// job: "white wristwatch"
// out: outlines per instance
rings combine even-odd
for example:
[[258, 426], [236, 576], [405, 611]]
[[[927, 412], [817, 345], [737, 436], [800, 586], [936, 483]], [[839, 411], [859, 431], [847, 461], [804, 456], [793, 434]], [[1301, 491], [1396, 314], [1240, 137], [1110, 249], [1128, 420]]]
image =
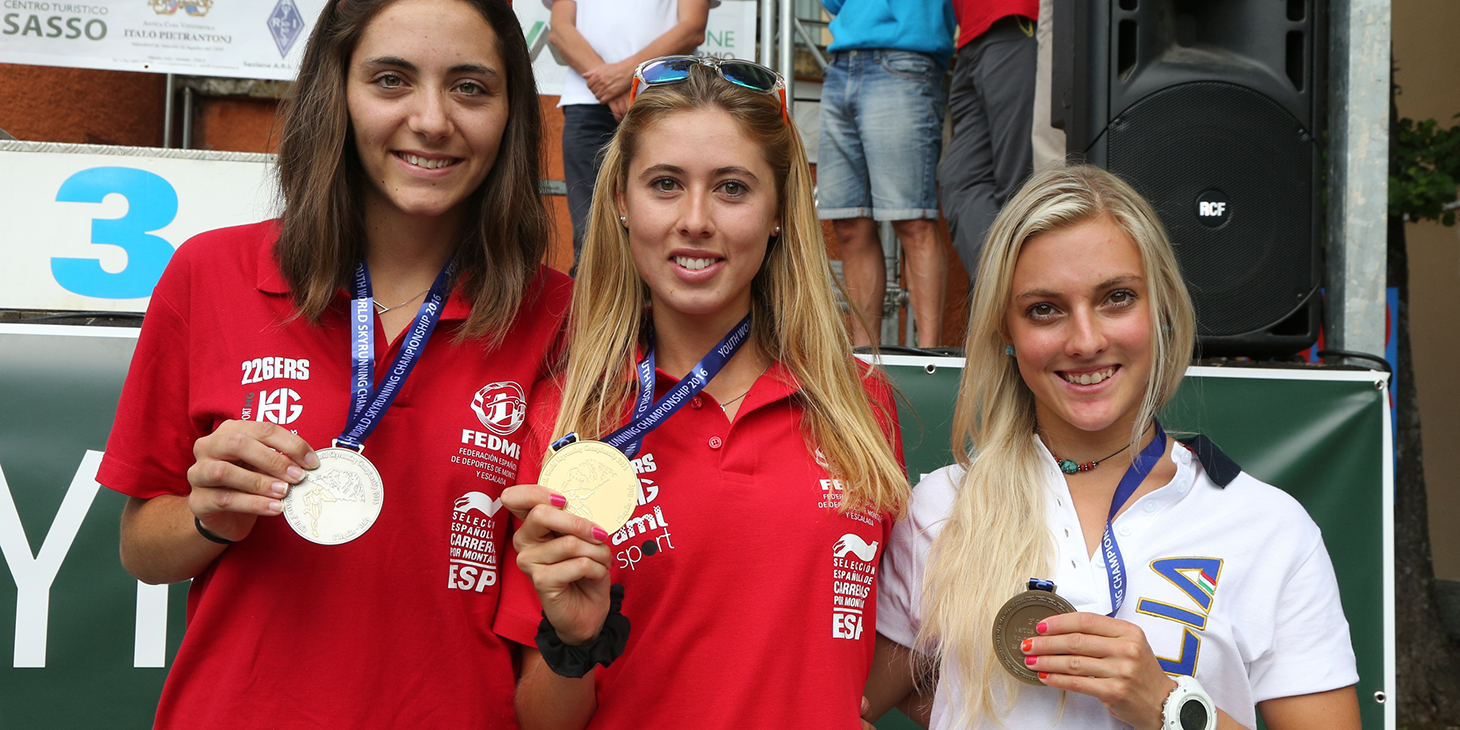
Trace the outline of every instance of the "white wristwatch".
[[1163, 730], [1214, 730], [1217, 726], [1217, 716], [1215, 706], [1195, 678], [1178, 675], [1175, 679], [1177, 685], [1168, 696], [1163, 705]]

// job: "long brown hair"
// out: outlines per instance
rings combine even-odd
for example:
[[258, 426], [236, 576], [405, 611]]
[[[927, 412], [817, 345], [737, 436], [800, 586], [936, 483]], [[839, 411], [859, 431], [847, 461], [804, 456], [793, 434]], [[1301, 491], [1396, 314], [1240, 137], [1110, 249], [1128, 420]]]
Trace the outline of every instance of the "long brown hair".
[[[284, 207], [273, 255], [291, 289], [298, 313], [316, 322], [332, 301], [336, 288], [349, 281], [355, 264], [364, 255], [363, 186], [369, 184], [358, 160], [344, 90], [352, 54], [370, 21], [394, 0], [328, 0], [309, 39], [295, 84], [281, 109], [282, 131], [277, 164]], [[457, 288], [473, 309], [459, 337], [487, 336], [492, 345], [504, 335], [544, 257], [551, 224], [539, 194], [541, 117], [529, 53], [515, 14], [504, 0], [462, 0], [477, 10], [495, 32], [507, 82], [508, 117], [494, 165], [467, 203], [468, 213], [455, 253], [458, 263]]]
[[815, 215], [810, 170], [799, 134], [783, 118], [779, 98], [736, 86], [708, 68], [696, 65], [685, 82], [647, 88], [633, 103], [608, 146], [596, 183], [592, 209], [574, 291], [563, 398], [554, 435], [576, 432], [589, 439], [618, 427], [637, 382], [627, 375], [647, 321], [649, 294], [632, 261], [628, 233], [618, 220], [615, 202], [627, 184], [628, 168], [643, 134], [673, 113], [711, 107], [727, 111], [747, 137], [757, 143], [774, 173], [784, 234], [771, 239], [764, 262], [751, 283], [752, 336], [766, 355], [784, 365], [801, 389], [795, 396], [804, 409], [802, 425], [809, 448], [820, 448], [832, 473], [846, 482], [842, 510], [867, 507], [901, 516], [910, 490], [877, 418], [896, 419], [896, 413], [875, 414], [859, 379], [885, 377], [874, 369], [863, 376], [853, 360], [849, 338], [835, 306], [832, 276], [820, 225]]

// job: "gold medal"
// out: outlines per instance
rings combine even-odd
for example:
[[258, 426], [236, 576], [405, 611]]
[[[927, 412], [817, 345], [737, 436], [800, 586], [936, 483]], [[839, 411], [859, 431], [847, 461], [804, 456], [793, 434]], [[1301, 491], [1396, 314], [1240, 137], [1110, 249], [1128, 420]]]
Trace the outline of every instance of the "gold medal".
[[637, 506], [639, 483], [636, 471], [627, 457], [616, 448], [600, 441], [578, 440], [557, 449], [544, 466], [538, 480], [539, 484], [567, 498], [566, 512], [590, 520], [611, 534], [622, 528]]
[[337, 545], [356, 539], [369, 529], [380, 514], [383, 503], [383, 483], [377, 470], [360, 452], [346, 448], [333, 447], [317, 450], [321, 466], [306, 472], [303, 480], [290, 488], [282, 500], [284, 517], [296, 533], [308, 540], [322, 545]]
[[1053, 583], [1038, 581], [1049, 586], [1049, 590], [1033, 589], [1017, 595], [1004, 604], [998, 612], [993, 627], [993, 646], [1000, 663], [1019, 680], [1028, 684], [1042, 686], [1036, 671], [1028, 667], [1021, 647], [1023, 640], [1037, 636], [1036, 625], [1051, 616], [1075, 612], [1073, 605], [1053, 592]]

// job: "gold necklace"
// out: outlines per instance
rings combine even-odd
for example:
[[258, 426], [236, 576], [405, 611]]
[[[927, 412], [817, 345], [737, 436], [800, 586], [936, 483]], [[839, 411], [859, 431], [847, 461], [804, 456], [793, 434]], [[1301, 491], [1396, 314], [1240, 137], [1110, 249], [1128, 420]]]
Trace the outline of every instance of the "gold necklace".
[[768, 370], [769, 366], [768, 364], [752, 383], [752, 386], [739, 395], [734, 397], [719, 404], [723, 413], [727, 406], [745, 397], [753, 389], [755, 381]]

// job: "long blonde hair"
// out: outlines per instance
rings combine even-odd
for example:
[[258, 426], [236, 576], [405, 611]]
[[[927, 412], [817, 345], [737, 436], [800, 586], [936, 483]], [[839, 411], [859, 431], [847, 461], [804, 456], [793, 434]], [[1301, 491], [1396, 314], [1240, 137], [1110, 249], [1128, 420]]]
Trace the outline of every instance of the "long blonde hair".
[[967, 359], [953, 422], [953, 450], [965, 473], [947, 521], [932, 547], [923, 582], [924, 619], [916, 642], [921, 651], [961, 677], [962, 701], [953, 707], [960, 726], [1004, 714], [1008, 706], [995, 707], [996, 685], [1012, 706], [1020, 687], [999, 665], [990, 645], [995, 612], [1032, 577], [1051, 577], [1054, 550], [1044, 508], [1045, 476], [1035, 438], [1035, 397], [1019, 373], [1016, 359], [1005, 354], [1005, 317], [1012, 293], [1013, 275], [1022, 246], [1033, 237], [1105, 216], [1136, 245], [1147, 279], [1153, 363], [1130, 441], [1137, 444], [1145, 427], [1178, 388], [1193, 351], [1195, 327], [1192, 306], [1167, 235], [1152, 207], [1123, 180], [1092, 166], [1070, 166], [1037, 173], [1003, 208], [989, 232], [973, 294], [965, 349]]
[[[628, 167], [637, 152], [642, 135], [673, 113], [708, 108], [726, 110], [747, 137], [758, 143], [775, 174], [783, 234], [771, 240], [764, 262], [751, 283], [752, 336], [763, 353], [784, 366], [800, 388], [795, 397], [804, 410], [802, 427], [809, 449], [822, 449], [831, 473], [846, 483], [841, 510], [869, 508], [901, 516], [910, 490], [878, 419], [895, 420], [896, 413], [874, 413], [850, 350], [850, 341], [834, 303], [833, 283], [820, 224], [815, 215], [810, 172], [803, 144], [793, 125], [783, 120], [779, 98], [730, 84], [711, 69], [695, 65], [687, 81], [646, 88], [631, 105], [603, 156], [574, 289], [562, 404], [554, 430], [554, 438], [573, 431], [586, 438], [604, 435], [621, 425], [638, 382], [630, 375], [635, 352], [647, 325], [648, 288], [639, 277], [631, 257], [628, 234], [617, 218], [616, 202], [627, 183]], [[873, 369], [865, 377], [885, 377]]]

